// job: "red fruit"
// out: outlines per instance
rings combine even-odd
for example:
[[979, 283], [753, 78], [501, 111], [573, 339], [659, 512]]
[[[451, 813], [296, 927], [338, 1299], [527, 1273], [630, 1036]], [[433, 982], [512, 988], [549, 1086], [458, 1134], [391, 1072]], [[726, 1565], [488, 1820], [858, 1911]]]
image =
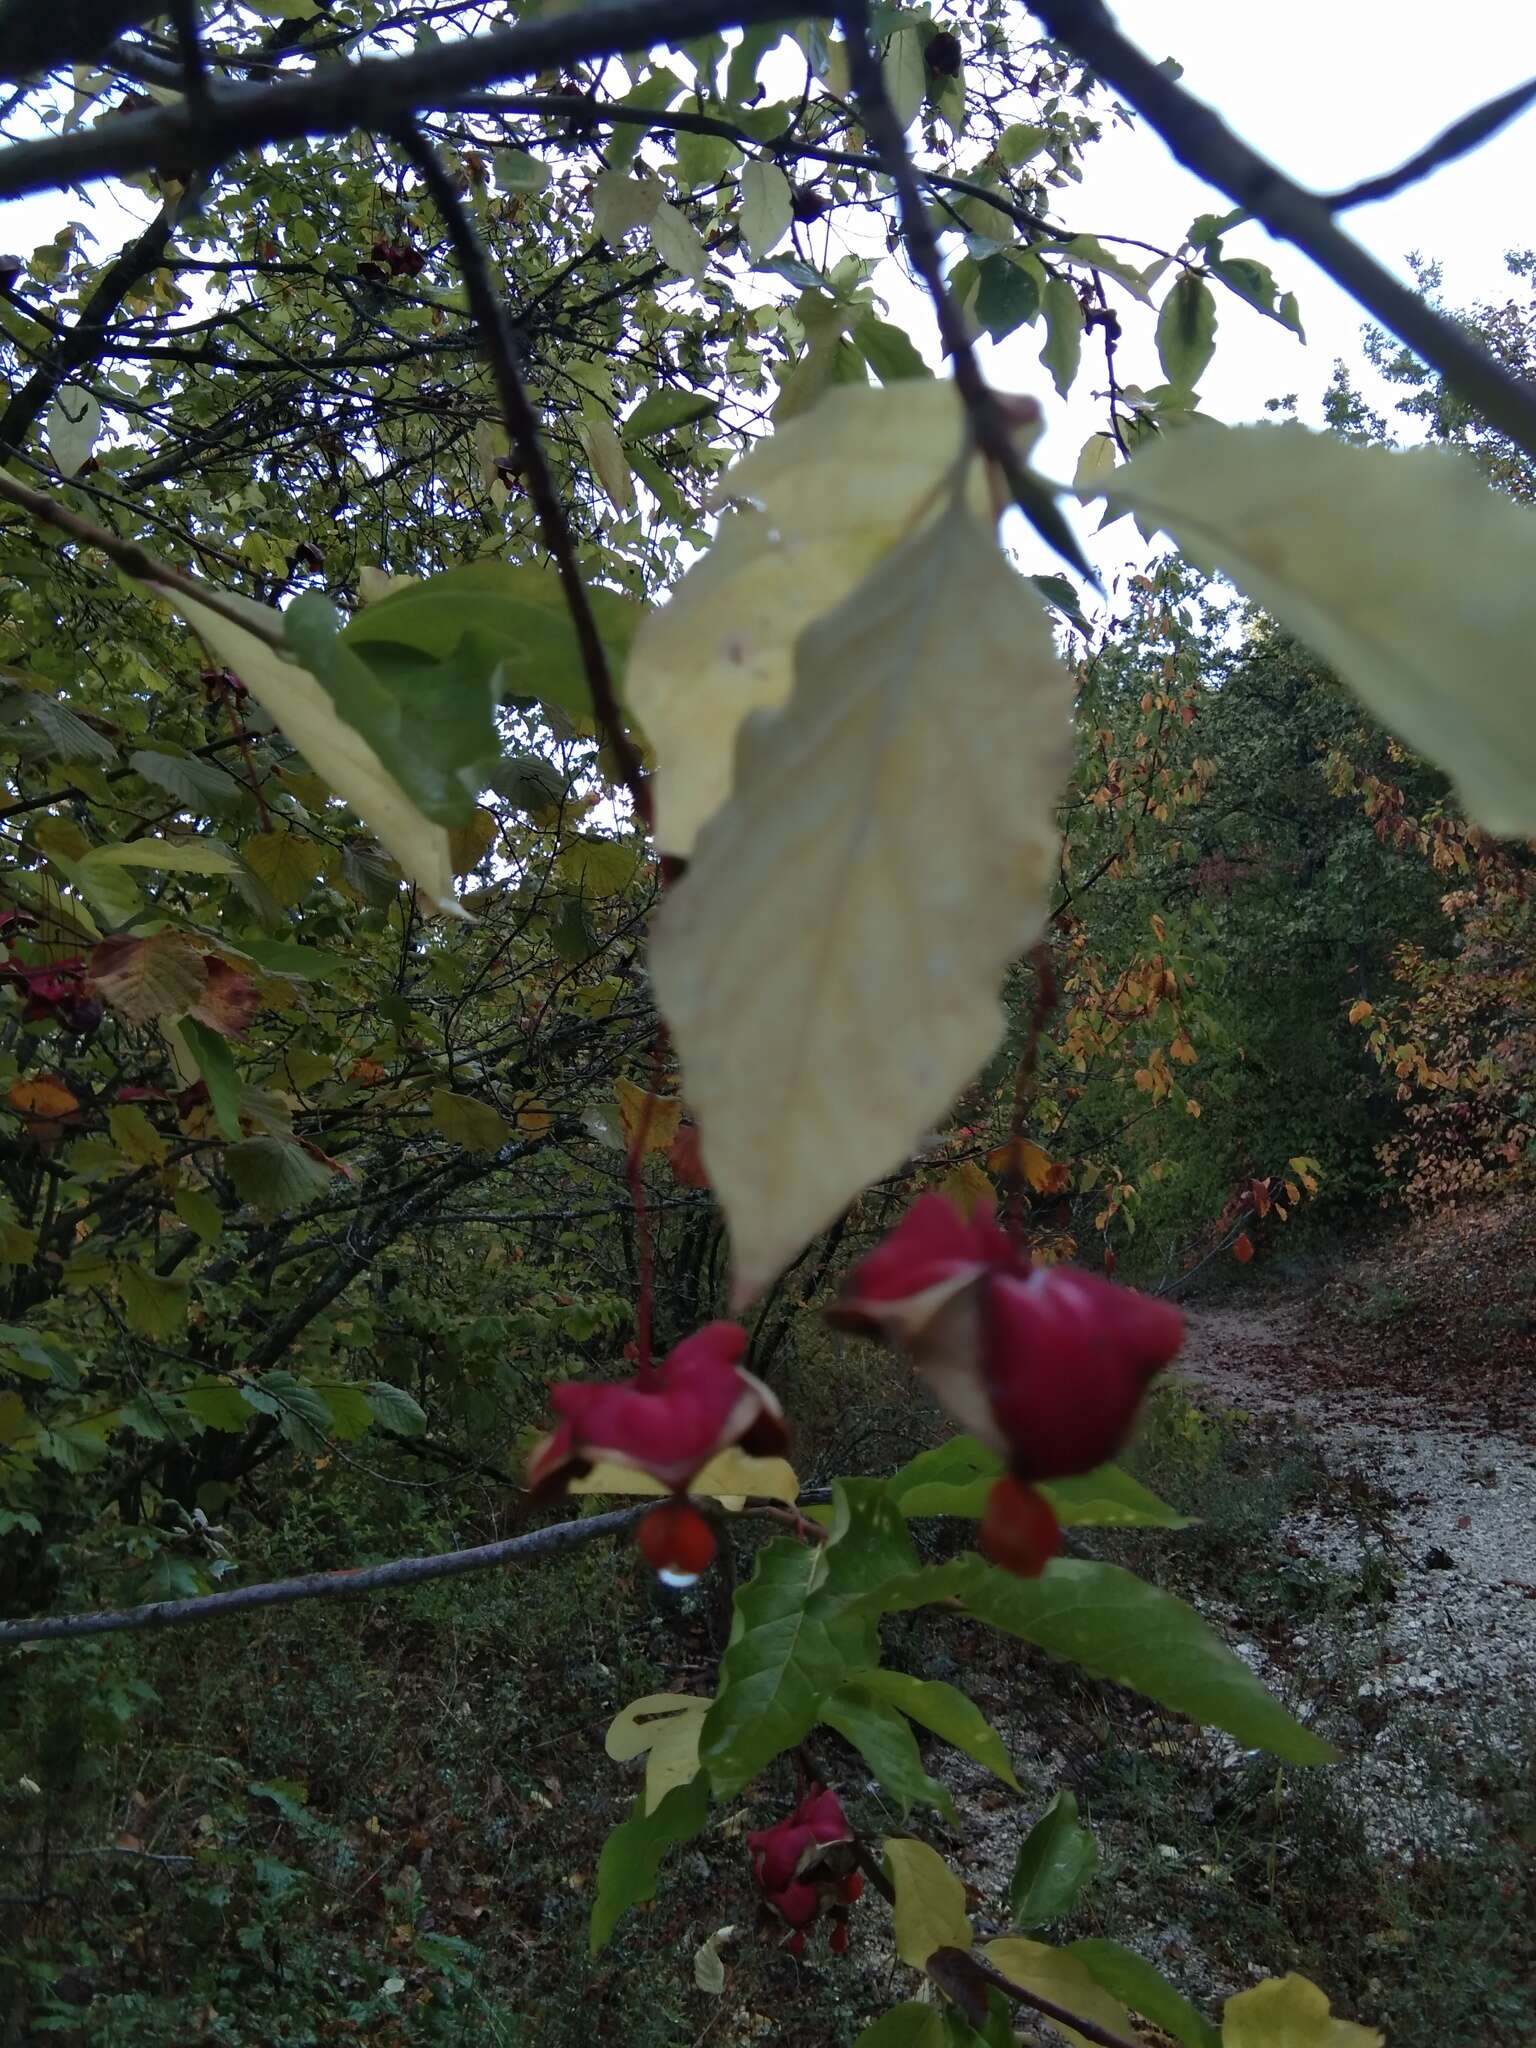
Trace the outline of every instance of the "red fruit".
[[675, 1502], [656, 1508], [641, 1521], [635, 1533], [639, 1548], [664, 1581], [676, 1584], [691, 1583], [710, 1565], [716, 1553], [716, 1540], [713, 1531], [701, 1515], [686, 1502]]
[[1250, 1262], [1254, 1255], [1254, 1248], [1251, 1238], [1244, 1232], [1235, 1241], [1232, 1248], [1234, 1257], [1241, 1263], [1245, 1264]]
[[980, 1546], [984, 1554], [1002, 1568], [1020, 1577], [1038, 1577], [1048, 1562], [1062, 1550], [1061, 1530], [1051, 1505], [1041, 1493], [1011, 1474], [997, 1480], [990, 1493], [979, 1533]]
[[842, 1955], [848, 1950], [850, 1938], [848, 1926], [845, 1920], [839, 1920], [832, 1926], [829, 1936], [829, 1948], [835, 1954]]
[[963, 48], [957, 36], [944, 29], [934, 34], [925, 46], [924, 55], [928, 67], [940, 76], [958, 76], [962, 70]]
[[855, 1903], [862, 1895], [865, 1880], [861, 1872], [855, 1871], [847, 1874], [841, 1881], [838, 1888], [840, 1899], [845, 1903]]
[[785, 1946], [788, 1952], [797, 1957], [802, 1956], [806, 1946], [806, 1937], [803, 1931], [796, 1930], [790, 1937]]

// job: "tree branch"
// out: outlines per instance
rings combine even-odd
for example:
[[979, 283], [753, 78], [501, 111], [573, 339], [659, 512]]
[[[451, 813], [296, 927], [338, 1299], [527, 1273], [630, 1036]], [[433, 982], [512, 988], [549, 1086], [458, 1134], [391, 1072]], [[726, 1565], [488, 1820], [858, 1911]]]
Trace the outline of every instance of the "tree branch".
[[980, 1985], [990, 1985], [1015, 2002], [1096, 2044], [1098, 2048], [1144, 2048], [1142, 2044], [1011, 1980], [976, 1951], [950, 1947], [937, 1949], [924, 1965], [928, 1975], [965, 2010], [979, 2018], [985, 2015], [984, 1993], [976, 2013], [976, 1995]]
[[1101, 0], [1031, 0], [1032, 10], [1051, 35], [1118, 92], [1146, 119], [1181, 163], [1227, 195], [1274, 234], [1300, 248], [1479, 411], [1486, 420], [1536, 460], [1536, 388], [1512, 376], [1462, 328], [1436, 312], [1342, 232], [1332, 217], [1332, 202], [1296, 184], [1234, 134], [1211, 108], [1186, 91], [1120, 33]]
[[1055, 500], [1055, 496], [1028, 472], [1013, 438], [1013, 423], [983, 377], [963, 314], [945, 288], [938, 240], [924, 203], [916, 171], [906, 147], [905, 136], [886, 91], [880, 57], [872, 41], [866, 0], [856, 0], [840, 12], [848, 46], [850, 79], [878, 165], [894, 183], [903, 238], [916, 271], [933, 302], [942, 344], [953, 364], [955, 384], [964, 403], [976, 446], [1003, 476], [1015, 503], [1043, 538], [1085, 576], [1098, 584]]
[[437, 153], [414, 126], [409, 124], [399, 130], [398, 141], [423, 180], [447, 226], [464, 281], [470, 310], [481, 332], [509, 432], [521, 462], [523, 479], [533, 504], [545, 546], [554, 560], [579, 644], [596, 723], [618, 767], [633, 804], [637, 821], [648, 830], [652, 823], [651, 799], [640, 755], [627, 730], [577, 558], [574, 535], [542, 449], [537, 419], [523, 384], [505, 301], [493, 283], [486, 249]]
[[313, 1573], [182, 1600], [153, 1602], [128, 1609], [0, 1622], [0, 1644], [60, 1639], [183, 1625], [277, 1605], [318, 1598], [346, 1598], [505, 1565], [537, 1561], [581, 1547], [602, 1536], [623, 1533], [657, 1503], [649, 1497], [639, 1504], [466, 1549], [399, 1559], [364, 1569]]
[[1393, 171], [1326, 196], [1324, 203], [1334, 211], [1388, 198], [1478, 146], [1536, 102], [1536, 78], [1499, 96], [1453, 123], [1438, 137]]
[[[308, 135], [394, 129], [421, 109], [476, 87], [664, 42], [673, 45], [721, 27], [794, 20], [797, 10], [786, 0], [603, 0], [599, 3], [485, 35], [441, 43], [408, 56], [328, 64], [303, 79], [266, 85], [211, 89], [204, 115], [185, 104], [122, 117], [89, 129], [15, 145], [0, 154], [0, 198], [154, 168], [159, 162], [211, 168], [243, 152]], [[33, 0], [11, 0], [11, 14], [41, 13]]]

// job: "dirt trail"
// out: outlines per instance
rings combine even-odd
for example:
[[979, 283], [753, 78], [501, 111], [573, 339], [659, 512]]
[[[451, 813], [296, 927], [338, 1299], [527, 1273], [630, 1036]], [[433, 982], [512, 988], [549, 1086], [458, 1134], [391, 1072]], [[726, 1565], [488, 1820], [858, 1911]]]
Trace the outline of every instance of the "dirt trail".
[[[1180, 1369], [1200, 1398], [1259, 1416], [1292, 1416], [1311, 1436], [1334, 1482], [1318, 1505], [1289, 1517], [1280, 1534], [1290, 1555], [1356, 1574], [1374, 1553], [1383, 1578], [1395, 1581], [1395, 1595], [1293, 1637], [1286, 1651], [1291, 1665], [1319, 1678], [1325, 1669], [1354, 1689], [1364, 1744], [1347, 1766], [1382, 1851], [1440, 1845], [1475, 1828], [1475, 1814], [1431, 1790], [1445, 1776], [1409, 1736], [1468, 1754], [1475, 1748], [1516, 1755], [1536, 1711], [1536, 1430], [1536, 1407], [1515, 1408], [1515, 1429], [1486, 1427], [1471, 1417], [1464, 1398], [1443, 1403], [1384, 1390], [1379, 1374], [1350, 1379], [1350, 1343], [1318, 1327], [1307, 1300], [1194, 1310]], [[1264, 1664], [1265, 1653], [1247, 1645], [1252, 1662]]]

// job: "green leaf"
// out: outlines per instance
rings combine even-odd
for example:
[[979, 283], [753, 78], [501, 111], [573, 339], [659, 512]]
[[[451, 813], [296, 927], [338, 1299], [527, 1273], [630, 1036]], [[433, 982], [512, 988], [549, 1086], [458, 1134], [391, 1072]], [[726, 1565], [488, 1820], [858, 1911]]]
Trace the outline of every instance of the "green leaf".
[[1091, 1832], [1079, 1825], [1077, 1797], [1069, 1790], [1060, 1789], [1020, 1846], [1010, 1884], [1009, 1897], [1010, 1916], [1015, 1927], [1033, 1929], [1048, 1925], [1067, 1914], [1098, 1867], [1098, 1849]]
[[328, 981], [353, 970], [353, 964], [338, 955], [307, 946], [278, 940], [244, 938], [239, 941], [239, 950], [268, 972], [292, 978]]
[[1003, 1471], [1003, 1460], [969, 1435], [960, 1435], [914, 1457], [885, 1483], [888, 1495], [905, 1516], [936, 1514], [979, 1515], [992, 1483]]
[[179, 1334], [185, 1327], [188, 1293], [186, 1284], [160, 1277], [142, 1265], [123, 1265], [117, 1272], [126, 1321], [132, 1330], [154, 1341], [166, 1341]]
[[900, 1959], [920, 1970], [937, 1948], [952, 1947], [968, 1950], [974, 1941], [966, 1910], [964, 1884], [937, 1853], [924, 1843], [907, 1837], [889, 1837], [883, 1843], [886, 1871], [894, 1890], [894, 1943]]
[[1065, 240], [1040, 245], [1041, 250], [1057, 252], [1080, 264], [1111, 276], [1126, 287], [1134, 297], [1145, 303], [1149, 296], [1141, 271], [1127, 259], [1110, 250], [1097, 238], [1087, 235], [1079, 235]]
[[507, 193], [538, 193], [548, 188], [551, 176], [550, 167], [543, 161], [520, 149], [506, 148], [492, 152], [492, 161], [498, 186]]
[[1046, 319], [1047, 335], [1039, 360], [1051, 375], [1058, 394], [1064, 398], [1071, 388], [1079, 367], [1084, 326], [1083, 311], [1074, 288], [1066, 278], [1054, 274], [1048, 280], [1041, 294], [1041, 306]]
[[267, 1218], [302, 1207], [329, 1189], [332, 1175], [297, 1144], [276, 1137], [258, 1137], [229, 1146], [223, 1156], [223, 1166], [238, 1196]]
[[1278, 297], [1276, 284], [1270, 268], [1261, 262], [1247, 258], [1222, 257], [1208, 247], [1206, 257], [1209, 270], [1237, 296], [1262, 313], [1297, 333], [1298, 338], [1304, 339], [1294, 294]]
[[1169, 383], [1182, 392], [1193, 393], [1214, 352], [1217, 321], [1215, 300], [1204, 280], [1193, 271], [1184, 271], [1167, 294], [1160, 309], [1156, 329], [1156, 342], [1162, 367]]
[[1110, 1564], [1058, 1557], [1038, 1579], [1024, 1580], [972, 1559], [972, 1575], [961, 1599], [974, 1616], [1113, 1681], [1134, 1688], [1174, 1711], [1225, 1730], [1238, 1741], [1301, 1765], [1335, 1760], [1335, 1749], [1295, 1720], [1194, 1610], [1173, 1596]]
[[897, 1803], [904, 1819], [915, 1802], [929, 1805], [955, 1820], [954, 1803], [946, 1787], [925, 1772], [911, 1727], [899, 1712], [876, 1697], [857, 1680], [839, 1688], [821, 1705], [820, 1720], [845, 1738], [862, 1756], [880, 1785]]
[[331, 1422], [331, 1409], [322, 1391], [284, 1371], [270, 1371], [245, 1387], [245, 1394], [252, 1407], [276, 1420], [283, 1437], [301, 1452], [312, 1454], [324, 1448]]
[[1068, 579], [1061, 574], [1035, 574], [1030, 580], [1045, 602], [1061, 613], [1069, 623], [1086, 637], [1090, 637], [1091, 629], [1082, 612], [1077, 592]]
[[362, 1389], [375, 1423], [395, 1434], [409, 1437], [421, 1434], [426, 1428], [427, 1416], [412, 1394], [390, 1382], [376, 1380], [365, 1383]]
[[182, 1392], [180, 1400], [187, 1413], [206, 1426], [225, 1433], [236, 1433], [243, 1429], [255, 1411], [240, 1389], [225, 1381], [210, 1377], [197, 1382]]
[[645, 397], [622, 422], [622, 432], [627, 439], [657, 436], [712, 415], [718, 411], [720, 400], [708, 393], [661, 389]]
[[814, 1597], [826, 1575], [822, 1548], [780, 1539], [760, 1550], [752, 1579], [737, 1591], [731, 1641], [721, 1662], [719, 1692], [706, 1717], [700, 1739], [700, 1757], [718, 1797], [730, 1797], [777, 1756], [803, 1739], [815, 1724], [823, 1700], [844, 1680], [847, 1668], [835, 1605]]
[[40, 691], [17, 691], [6, 698], [4, 707], [7, 717], [21, 716], [46, 737], [49, 751], [65, 762], [88, 762], [109, 766], [117, 761], [117, 748], [67, 705]]
[[193, 838], [177, 840], [145, 838], [130, 842], [93, 848], [78, 864], [82, 873], [87, 875], [100, 870], [126, 868], [149, 868], [211, 877], [235, 872], [238, 864], [228, 849], [210, 842]]
[[889, 38], [882, 59], [882, 70], [886, 91], [900, 126], [905, 131], [921, 112], [927, 88], [927, 77], [924, 55], [925, 35], [918, 26], [899, 27]]
[[183, 1187], [175, 1195], [174, 1205], [178, 1218], [206, 1244], [214, 1244], [222, 1234], [223, 1216], [219, 1206], [212, 1196], [203, 1190]]
[[240, 1119], [241, 1081], [227, 1039], [196, 1019], [185, 1016], [173, 1028], [180, 1036], [208, 1090], [209, 1104], [219, 1131], [227, 1139], [238, 1140], [241, 1133]]
[[1016, 1790], [1019, 1783], [1001, 1739], [969, 1696], [948, 1683], [920, 1679], [898, 1670], [877, 1669], [857, 1672], [853, 1681], [862, 1692], [890, 1705], [974, 1759]]
[[176, 798], [181, 807], [193, 814], [226, 818], [252, 809], [251, 793], [219, 765], [192, 757], [142, 749], [130, 756], [129, 765], [141, 778]]
[[364, 1434], [374, 1421], [373, 1406], [363, 1387], [345, 1382], [327, 1382], [315, 1390], [323, 1396], [328, 1412], [328, 1427], [331, 1434], [344, 1442]]
[[832, 1516], [824, 1551], [827, 1589], [840, 1599], [858, 1596], [913, 1568], [918, 1558], [898, 1505], [890, 1498], [888, 1483], [875, 1479], [850, 1479], [834, 1482]]
[[560, 880], [577, 889], [590, 899], [618, 895], [635, 880], [639, 850], [633, 842], [581, 834], [564, 847], [556, 858], [555, 871]]
[[1063, 1526], [1148, 1527], [1181, 1529], [1193, 1526], [1193, 1519], [1177, 1512], [1116, 1464], [1107, 1464], [1085, 1475], [1042, 1483], [1042, 1488]]
[[944, 2027], [940, 2008], [935, 2005], [906, 2002], [881, 2015], [857, 2037], [854, 2048], [944, 2048]]
[[[467, 823], [500, 745], [493, 720], [498, 691], [498, 651], [489, 639], [464, 630], [451, 651], [438, 661], [424, 660], [416, 650], [369, 639], [366, 653], [340, 630], [340, 619], [326, 599], [313, 591], [296, 598], [283, 615], [288, 643], [330, 697], [340, 717], [362, 736], [388, 774], [427, 820], [444, 828]], [[373, 620], [395, 600], [387, 599], [362, 611], [359, 622]], [[328, 775], [326, 760], [310, 758], [320, 775]]]
[[1128, 2007], [1180, 2041], [1187, 2048], [1221, 2048], [1221, 2032], [1139, 1955], [1111, 1940], [1095, 1938], [1073, 1942], [1067, 1951], [1084, 1965], [1097, 1983]]
[[998, 252], [985, 258], [977, 267], [978, 286], [974, 306], [975, 319], [994, 342], [1000, 341], [1037, 317], [1041, 304], [1041, 292], [1034, 276], [1005, 253]]
[[708, 266], [708, 252], [702, 239], [685, 214], [667, 200], [660, 200], [648, 222], [652, 245], [658, 258], [672, 269], [696, 282], [704, 279]]
[[513, 1138], [513, 1129], [494, 1107], [475, 1098], [443, 1088], [433, 1090], [431, 1101], [432, 1122], [437, 1131], [451, 1142], [475, 1153], [494, 1154]]
[[600, 1855], [589, 1932], [589, 1949], [594, 1955], [607, 1944], [620, 1917], [634, 1905], [653, 1897], [661, 1860], [668, 1850], [698, 1835], [708, 1818], [708, 1786], [702, 1772], [688, 1784], [673, 1788], [650, 1815], [645, 1813], [643, 1793], [636, 1801], [629, 1818], [609, 1834]]
[[[397, 591], [360, 611], [347, 626], [341, 640], [356, 650], [390, 644], [442, 660], [456, 653], [468, 635], [497, 663], [496, 686], [504, 697], [526, 697], [557, 705], [580, 719], [591, 715], [591, 698], [580, 648], [558, 573], [553, 568], [484, 560], [450, 570]], [[632, 599], [589, 583], [586, 594], [605, 649], [617, 675], [641, 612]], [[635, 424], [647, 405], [691, 396], [668, 391], [643, 402], [626, 425], [626, 432], [643, 433], [653, 429]]]
[[901, 380], [931, 377], [932, 371], [906, 331], [868, 311], [850, 329], [851, 339], [882, 384], [887, 385]]
[[79, 1372], [70, 1356], [62, 1347], [23, 1326], [0, 1324], [0, 1367], [27, 1379], [52, 1382], [69, 1392], [79, 1385]]
[[1536, 555], [1536, 514], [1491, 489], [1467, 456], [1442, 449], [1365, 447], [1288, 425], [1228, 429], [1194, 426], [1148, 443], [1110, 482], [1109, 501], [1163, 527], [1200, 569], [1225, 573], [1336, 671], [1390, 731], [1451, 775], [1470, 814], [1488, 831], [1520, 838], [1536, 834], [1536, 675], [1530, 659], [1530, 570]]
[[792, 196], [789, 180], [777, 165], [765, 159], [756, 158], [744, 164], [740, 176], [740, 217], [742, 242], [750, 260], [755, 264], [768, 254], [789, 231], [792, 223]]

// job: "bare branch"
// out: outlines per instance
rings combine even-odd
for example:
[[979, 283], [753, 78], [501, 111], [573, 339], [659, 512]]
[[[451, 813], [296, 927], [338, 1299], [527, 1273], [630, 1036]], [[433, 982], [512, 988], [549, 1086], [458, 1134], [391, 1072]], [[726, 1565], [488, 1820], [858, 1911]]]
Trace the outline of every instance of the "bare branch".
[[652, 822], [651, 800], [641, 758], [627, 730], [576, 555], [575, 538], [541, 446], [537, 419], [522, 382], [507, 308], [493, 281], [485, 247], [438, 155], [412, 125], [399, 131], [400, 144], [420, 174], [446, 224], [464, 280], [470, 310], [480, 330], [512, 441], [517, 451], [545, 545], [556, 566], [579, 645], [596, 723], [618, 766], [633, 803], [637, 821], [648, 829]]
[[1081, 573], [1097, 583], [1051, 493], [1027, 471], [1014, 440], [1011, 424], [998, 398], [983, 378], [963, 314], [945, 288], [939, 247], [901, 127], [887, 94], [879, 55], [872, 41], [866, 0], [857, 0], [840, 15], [848, 43], [850, 78], [876, 158], [894, 184], [903, 237], [915, 268], [934, 305], [943, 347], [953, 363], [955, 383], [963, 401], [977, 447], [1005, 479], [1016, 504], [1039, 533]]
[[346, 1598], [500, 1566], [538, 1561], [581, 1547], [601, 1537], [623, 1533], [657, 1503], [649, 1497], [639, 1504], [466, 1549], [399, 1559], [358, 1570], [313, 1573], [181, 1600], [153, 1602], [128, 1609], [0, 1622], [0, 1643], [18, 1643], [179, 1626], [301, 1600]]
[[989, 1963], [979, 1952], [949, 1947], [937, 1949], [925, 1964], [926, 1973], [953, 1999], [978, 2019], [985, 2014], [984, 1986], [993, 1986], [1014, 2002], [1036, 2012], [1054, 2024], [1067, 2029], [1102, 2048], [1142, 2048], [1142, 2044], [1015, 1982]]
[[[676, 44], [726, 25], [743, 26], [797, 18], [788, 0], [604, 0], [600, 3], [490, 34], [437, 44], [410, 56], [328, 64], [303, 79], [236, 88], [214, 87], [203, 115], [185, 104], [105, 122], [98, 127], [15, 145], [0, 154], [0, 198], [150, 169], [162, 163], [211, 168], [243, 152], [308, 135], [394, 129], [418, 111], [483, 85], [660, 43]], [[42, 14], [34, 0], [11, 0], [12, 12]]]
[[1512, 376], [1463, 329], [1435, 311], [1344, 234], [1332, 217], [1332, 202], [1294, 183], [1232, 132], [1214, 110], [1190, 94], [1119, 32], [1101, 0], [1031, 0], [1032, 10], [1052, 36], [1099, 75], [1141, 113], [1182, 164], [1225, 193], [1275, 235], [1296, 245], [1477, 409], [1486, 420], [1536, 460], [1536, 388]]
[[1388, 198], [1478, 146], [1536, 102], [1536, 78], [1499, 96], [1454, 123], [1396, 170], [1326, 196], [1325, 203], [1334, 211]]

